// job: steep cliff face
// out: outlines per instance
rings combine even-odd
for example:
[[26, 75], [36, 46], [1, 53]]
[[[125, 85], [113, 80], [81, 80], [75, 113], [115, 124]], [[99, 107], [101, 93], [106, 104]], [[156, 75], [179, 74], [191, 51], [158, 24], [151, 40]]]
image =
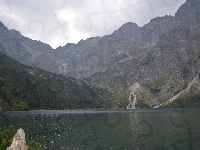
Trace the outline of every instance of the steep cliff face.
[[117, 64], [117, 63], [132, 59], [137, 52], [142, 52], [147, 49], [154, 45], [159, 39], [160, 35], [174, 28], [178, 25], [184, 20], [189, 20], [184, 16], [190, 16], [187, 14], [193, 15], [189, 18], [194, 18], [195, 14], [197, 17], [198, 15], [195, 10], [198, 10], [198, 1], [191, 0], [193, 1], [187, 1], [180, 9], [177, 13], [175, 17], [169, 16], [159, 17], [152, 19], [150, 23], [146, 24], [144, 27], [140, 27], [135, 24], [130, 22], [125, 24], [119, 29], [115, 31], [110, 35], [102, 37], [96, 37], [90, 38], [86, 40], [82, 40], [77, 44], [68, 44], [63, 47], [59, 47], [54, 50], [47, 44], [37, 41], [32, 40], [23, 36], [18, 32], [14, 30], [8, 30], [1, 22], [0, 29], [0, 43], [7, 49], [3, 52], [7, 55], [27, 65], [34, 66], [53, 72], [55, 72], [69, 76], [72, 76], [78, 78], [82, 78], [89, 77], [95, 73], [102, 72], [108, 70]]
[[54, 50], [48, 45], [41, 42], [31, 40], [20, 35], [20, 33], [13, 30], [9, 30], [1, 24], [0, 29], [1, 44], [4, 47], [2, 52], [11, 57], [25, 64], [39, 67], [52, 72], [56, 72], [68, 76], [72, 76], [78, 78], [88, 78], [88, 80], [96, 86], [108, 89], [117, 97], [123, 95], [122, 93], [126, 93], [125, 97], [130, 99], [130, 87], [136, 83], [140, 83], [140, 88], [133, 93], [140, 99], [138, 107], [141, 106], [148, 106], [153, 107], [164, 102], [186, 88], [188, 84], [196, 77], [200, 68], [200, 13], [200, 0], [187, 0], [186, 3], [181, 6], [174, 17], [170, 16], [158, 17], [152, 20], [142, 28], [131, 22], [125, 24], [119, 29], [115, 31], [110, 35], [99, 37], [90, 38], [86, 40], [82, 40], [77, 44], [68, 44], [63, 47], [59, 47]]
[[[142, 27], [140, 27], [135, 24], [130, 22], [125, 24], [120, 28], [112, 33], [111, 35], [105, 36], [101, 38], [91, 38], [84, 41], [80, 41], [77, 45], [75, 44], [67, 44], [66, 46], [56, 49], [57, 58], [62, 64], [66, 64], [65, 69], [67, 70], [66, 75], [74, 76], [78, 78], [89, 77], [99, 72], [107, 71], [115, 66], [119, 63], [129, 60], [133, 59], [137, 54], [141, 55], [156, 45], [162, 36], [167, 33], [172, 31], [182, 25], [186, 26], [187, 30], [191, 30], [191, 26], [198, 23], [199, 9], [198, 11], [199, 2], [195, 0], [187, 1], [177, 12], [175, 17], [169, 16], [159, 17], [152, 19], [149, 23]], [[185, 30], [179, 31], [178, 30], [179, 34], [184, 34]], [[61, 52], [64, 57], [60, 56]], [[180, 32], [184, 31], [183, 33]]]
[[89, 77], [94, 74], [99, 72], [103, 72], [108, 70], [113, 67], [118, 63], [123, 62], [127, 60], [131, 60], [138, 52], [141, 53], [145, 51], [149, 47], [153, 46], [158, 40], [160, 35], [171, 29], [176, 22], [170, 21], [174, 18], [170, 16], [165, 17], [157, 18], [153, 20], [147, 25], [143, 27], [140, 27], [133, 23], [127, 23], [123, 25], [120, 29], [113, 32], [113, 34], [99, 38], [92, 38], [84, 41], [80, 41], [77, 45], [73, 44], [67, 44], [66, 46], [57, 48], [56, 51], [57, 60], [59, 60], [61, 67], [65, 64], [65, 69], [67, 70], [66, 75], [74, 76], [78, 78]]
[[58, 66], [55, 60], [54, 51], [48, 44], [45, 44], [39, 41], [35, 41], [30, 39], [23, 36], [17, 31], [13, 30], [8, 30], [1, 22], [0, 24], [0, 43], [3, 48], [1, 49], [3, 53], [12, 58], [19, 61], [20, 62], [27, 65], [32, 66], [38, 67], [52, 72], [58, 72]]
[[[99, 86], [111, 89], [115, 94], [120, 95], [121, 91], [127, 86], [130, 87], [138, 81], [143, 89], [135, 91], [134, 95], [140, 95], [140, 103], [142, 107], [147, 105], [153, 107], [166, 101], [186, 88], [188, 83], [192, 81], [197, 75], [200, 68], [200, 61], [199, 57], [200, 51], [199, 46], [200, 48], [200, 33], [199, 35], [200, 27], [200, 17], [199, 13], [200, 3], [199, 1], [194, 0], [192, 1], [187, 1], [177, 12], [175, 17], [166, 17], [153, 19], [150, 23], [140, 29], [144, 31], [149, 31], [151, 39], [147, 37], [142, 48], [140, 47], [139, 51], [132, 49], [132, 55], [128, 55], [128, 59], [120, 60], [107, 70], [103, 72], [92, 75], [93, 83]], [[163, 23], [163, 28], [158, 24]], [[129, 38], [133, 38], [133, 36], [129, 34]], [[155, 30], [151, 34], [150, 30]], [[128, 32], [130, 31], [124, 31], [124, 33]], [[169, 22], [164, 19], [170, 20]], [[126, 96], [130, 99], [129, 95]]]

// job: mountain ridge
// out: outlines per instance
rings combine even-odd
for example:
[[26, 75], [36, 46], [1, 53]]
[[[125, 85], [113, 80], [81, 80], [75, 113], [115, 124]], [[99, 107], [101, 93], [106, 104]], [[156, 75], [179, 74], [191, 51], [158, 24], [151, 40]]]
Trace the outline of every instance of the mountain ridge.
[[[41, 69], [24, 65], [3, 54], [0, 51], [0, 111], [15, 110], [50, 109], [84, 109], [107, 108], [114, 107], [109, 104], [110, 103], [109, 98], [110, 94], [106, 91], [89, 85], [87, 81], [82, 80], [78, 80], [74, 78], [70, 77], [66, 77], [45, 71]], [[104, 98], [107, 100], [105, 102]]]
[[2, 47], [1, 52], [29, 66], [35, 66], [46, 70], [52, 72], [81, 79], [86, 79], [94, 86], [109, 90], [114, 96], [113, 101], [121, 102], [130, 98], [130, 87], [136, 83], [141, 85], [134, 93], [138, 99], [137, 107], [153, 107], [164, 102], [186, 88], [186, 86], [197, 75], [200, 65], [199, 35], [200, 27], [200, 1], [196, 0], [187, 0], [178, 10], [174, 16], [157, 17], [153, 19], [148, 23], [142, 27], [130, 22], [123, 25], [117, 30], [115, 30], [112, 34], [101, 37], [93, 37], [86, 40], [82, 40], [75, 44], [69, 43], [64, 46], [54, 49], [36, 41], [34, 42], [29, 39], [18, 39], [14, 37], [10, 31], [5, 31], [0, 27], [0, 33]]

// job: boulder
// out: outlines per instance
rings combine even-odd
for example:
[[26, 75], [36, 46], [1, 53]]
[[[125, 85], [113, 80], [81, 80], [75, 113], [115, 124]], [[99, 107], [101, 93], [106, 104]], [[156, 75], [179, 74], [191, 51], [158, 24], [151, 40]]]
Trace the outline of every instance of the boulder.
[[26, 144], [25, 138], [25, 134], [24, 130], [20, 128], [21, 129], [18, 129], [17, 133], [16, 133], [12, 142], [11, 146], [6, 149], [7, 150], [28, 150], [28, 146]]

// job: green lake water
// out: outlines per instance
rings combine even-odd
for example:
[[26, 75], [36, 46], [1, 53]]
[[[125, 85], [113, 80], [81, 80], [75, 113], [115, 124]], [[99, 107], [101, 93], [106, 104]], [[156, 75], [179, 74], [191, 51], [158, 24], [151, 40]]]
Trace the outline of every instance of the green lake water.
[[17, 129], [22, 127], [25, 131], [27, 138], [35, 140], [42, 145], [42, 149], [55, 150], [78, 150], [123, 150], [200, 150], [200, 109], [141, 109], [139, 110], [88, 110], [44, 111], [14, 112], [4, 112], [0, 113], [0, 127], [7, 125], [12, 125]]

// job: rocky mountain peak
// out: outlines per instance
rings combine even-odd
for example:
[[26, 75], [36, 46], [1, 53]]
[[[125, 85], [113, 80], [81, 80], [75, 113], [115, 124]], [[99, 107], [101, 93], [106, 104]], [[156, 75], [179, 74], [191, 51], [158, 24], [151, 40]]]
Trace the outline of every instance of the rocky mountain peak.
[[0, 20], [0, 27], [6, 27], [4, 25]]
[[[200, 68], [199, 52], [200, 14], [200, 0], [187, 0], [185, 4], [183, 4], [174, 16], [169, 16], [157, 17], [153, 19], [147, 24], [140, 28], [137, 24], [130, 22], [126, 23], [110, 35], [108, 35], [101, 37], [94, 37], [79, 41], [77, 44], [69, 43], [62, 47], [59, 47], [55, 50], [41, 42], [35, 41], [28, 39], [24, 40], [23, 37], [18, 39], [13, 36], [12, 31], [7, 30], [2, 28], [0, 36], [3, 40], [2, 45], [2, 52], [11, 57], [25, 64], [42, 68], [49, 71], [58, 73], [66, 76], [70, 76], [78, 78], [87, 78], [96, 86], [108, 89], [114, 93], [120, 93], [122, 91], [126, 91], [126, 88], [137, 83], [146, 86], [139, 89], [137, 97], [146, 98], [145, 101], [151, 106], [155, 104], [158, 105], [160, 101], [164, 101], [179, 91], [184, 89], [186, 84], [192, 80]], [[156, 101], [147, 102], [151, 99]], [[146, 95], [144, 93], [148, 91]]]
[[181, 6], [178, 10], [175, 15], [176, 19], [179, 20], [185, 19], [191, 16], [192, 15], [197, 13], [200, 12], [200, 1], [198, 0], [187, 0], [186, 3], [185, 3], [182, 5]]

